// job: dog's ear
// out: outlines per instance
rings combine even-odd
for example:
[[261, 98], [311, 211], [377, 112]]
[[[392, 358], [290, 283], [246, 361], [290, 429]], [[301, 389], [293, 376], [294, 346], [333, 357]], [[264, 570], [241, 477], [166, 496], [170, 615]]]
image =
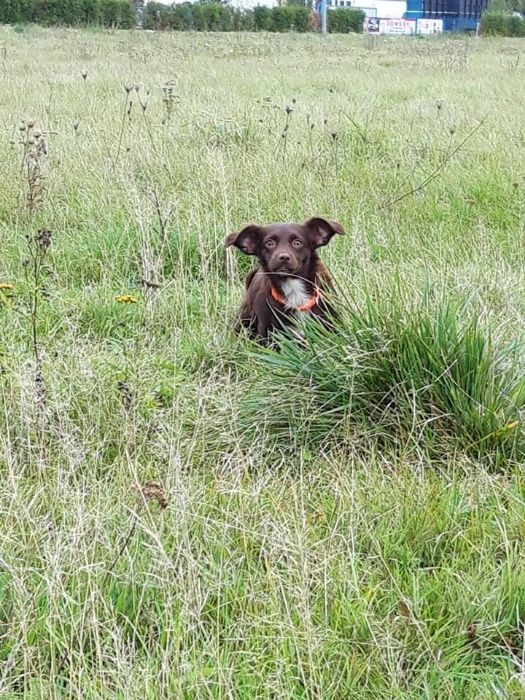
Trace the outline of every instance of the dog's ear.
[[225, 243], [226, 248], [227, 247], [234, 245], [247, 255], [256, 255], [257, 250], [261, 235], [263, 231], [262, 227], [255, 225], [249, 225], [237, 233], [233, 233], [227, 236]]
[[305, 222], [303, 225], [308, 231], [312, 244], [315, 248], [327, 245], [334, 234], [344, 235], [344, 231], [342, 227], [338, 222], [332, 221], [317, 217], [314, 217]]

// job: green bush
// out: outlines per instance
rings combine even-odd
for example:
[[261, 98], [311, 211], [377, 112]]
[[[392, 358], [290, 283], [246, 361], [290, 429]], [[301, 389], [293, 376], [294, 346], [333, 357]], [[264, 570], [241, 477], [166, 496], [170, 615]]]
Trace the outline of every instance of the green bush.
[[271, 30], [275, 32], [286, 32], [291, 30], [293, 26], [293, 19], [296, 7], [292, 6], [283, 5], [272, 8], [271, 13]]
[[[525, 406], [525, 378], [519, 346], [509, 344], [489, 327], [480, 324], [476, 311], [465, 302], [452, 303], [444, 298], [435, 299], [428, 295], [416, 301], [396, 289], [389, 294], [381, 292], [343, 310], [343, 317], [335, 334], [305, 319], [302, 345], [295, 339], [281, 339], [279, 350], [265, 350], [257, 352], [261, 380], [245, 398], [240, 427], [260, 425], [266, 434], [285, 444], [293, 434], [303, 445], [309, 441], [317, 443], [333, 440], [340, 444], [357, 428], [367, 426], [372, 432], [405, 442], [426, 436], [431, 444], [456, 448], [479, 455], [523, 458], [525, 454], [525, 438], [519, 422]], [[283, 385], [287, 387], [286, 398], [282, 391]]]
[[127, 0], [102, 0], [101, 5], [102, 16], [105, 26], [113, 26], [122, 29], [126, 29], [133, 28], [135, 24], [135, 9], [131, 2]]
[[495, 36], [504, 36], [506, 32], [505, 27], [505, 15], [493, 12], [487, 12], [482, 15], [480, 26], [481, 33], [483, 34]]
[[35, 4], [34, 0], [3, 0], [0, 3], [0, 23], [11, 24], [22, 23], [31, 21], [34, 5]]
[[79, 24], [84, 25], [96, 25], [102, 23], [102, 18], [101, 3], [97, 0], [80, 0], [79, 15]]
[[192, 5], [193, 27], [196, 31], [206, 31], [206, 21], [205, 10], [204, 6], [197, 4]]
[[143, 17], [144, 28], [148, 30], [161, 30], [176, 27], [168, 27], [168, 7], [159, 3], [151, 2], [146, 6]]
[[234, 10], [232, 14], [232, 22], [234, 31], [253, 31], [255, 27], [254, 19], [255, 11], [251, 12], [244, 12], [240, 10]]
[[[148, 3], [144, 12], [144, 28], [151, 30], [242, 31], [307, 32], [309, 28], [309, 8], [298, 0], [296, 3], [269, 8], [261, 5], [251, 10], [237, 10], [218, 2], [204, 2], [167, 5], [157, 2]], [[63, 25], [68, 26], [103, 25], [108, 27], [131, 28], [135, 25], [135, 11], [132, 0], [0, 0], [0, 23], [19, 24], [33, 22], [46, 25]], [[364, 16], [360, 10], [340, 8], [329, 11], [329, 31], [342, 33], [362, 31]], [[511, 36], [519, 36], [520, 26], [514, 21]]]
[[510, 37], [525, 37], [525, 19], [515, 16], [510, 16], [506, 18], [506, 35]]
[[135, 23], [135, 11], [131, 0], [2, 0], [0, 4], [0, 23], [24, 23], [35, 22], [39, 24], [75, 26], [94, 25], [116, 26], [120, 28], [132, 28]]
[[253, 19], [254, 29], [257, 31], [272, 31], [272, 12], [269, 7], [263, 6], [256, 6], [253, 11]]
[[482, 34], [489, 36], [525, 37], [525, 19], [520, 17], [492, 11], [493, 12], [487, 12], [482, 15], [480, 28]]
[[214, 32], [221, 31], [231, 31], [233, 24], [233, 18], [232, 20], [233, 11], [229, 8], [217, 3], [208, 3], [204, 4], [195, 4], [192, 9], [193, 13], [194, 28], [199, 31], [210, 31]]
[[306, 6], [302, 5], [295, 5], [297, 6], [292, 6], [294, 11], [293, 18], [293, 27], [294, 31], [303, 33], [309, 31], [309, 17], [310, 11]]
[[491, 0], [490, 5], [490, 12], [497, 12], [507, 14], [514, 12], [518, 12], [525, 15], [525, 0]]
[[234, 17], [235, 11], [232, 9], [222, 5], [219, 8], [220, 26], [221, 24], [222, 31], [228, 32], [229, 31], [233, 31], [234, 27]]
[[32, 12], [28, 20], [43, 24], [52, 25], [63, 25], [70, 26], [79, 25], [100, 24], [103, 20], [102, 3], [98, 0], [34, 0]]
[[188, 31], [194, 29], [194, 24], [193, 7], [191, 3], [187, 2], [182, 4], [176, 5], [173, 8], [174, 29], [179, 29], [184, 31]]
[[193, 6], [189, 3], [185, 3], [168, 6], [161, 3], [152, 2], [147, 4], [144, 15], [144, 28], [152, 30], [193, 30], [194, 20]]
[[271, 11], [271, 22], [268, 28], [272, 31], [279, 32], [295, 31], [304, 32], [308, 31], [309, 21], [309, 10], [303, 5], [284, 5], [275, 7]]
[[334, 8], [328, 12], [328, 30], [332, 33], [361, 33], [363, 30], [363, 26], [365, 18], [365, 13], [361, 10], [349, 8]]
[[149, 3], [146, 8], [144, 19], [144, 25], [146, 29], [169, 30], [226, 31], [231, 31], [235, 29], [250, 29], [254, 26], [245, 21], [245, 15], [248, 19], [252, 13], [243, 13], [218, 3], [200, 3], [196, 4], [186, 3], [169, 6], [158, 3]]

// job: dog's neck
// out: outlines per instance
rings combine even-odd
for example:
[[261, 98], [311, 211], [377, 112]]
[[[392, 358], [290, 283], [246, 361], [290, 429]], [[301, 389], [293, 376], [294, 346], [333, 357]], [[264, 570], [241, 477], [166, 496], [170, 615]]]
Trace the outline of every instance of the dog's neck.
[[295, 274], [289, 273], [278, 274], [266, 271], [271, 287], [275, 293], [271, 292], [274, 299], [279, 300], [287, 308], [291, 310], [298, 309], [306, 304], [316, 296], [318, 288], [317, 272], [318, 266], [318, 257], [314, 254], [306, 268]]
[[282, 297], [285, 301], [285, 307], [292, 309], [297, 309], [307, 304], [312, 297], [313, 292], [308, 290], [306, 281], [299, 278], [290, 277], [282, 279], [280, 286], [280, 290]]
[[275, 292], [271, 294], [287, 308], [291, 310], [299, 309], [309, 303], [316, 294], [317, 287], [315, 269], [308, 270], [307, 275], [294, 275], [290, 274], [278, 275], [272, 274], [270, 278], [272, 287]]

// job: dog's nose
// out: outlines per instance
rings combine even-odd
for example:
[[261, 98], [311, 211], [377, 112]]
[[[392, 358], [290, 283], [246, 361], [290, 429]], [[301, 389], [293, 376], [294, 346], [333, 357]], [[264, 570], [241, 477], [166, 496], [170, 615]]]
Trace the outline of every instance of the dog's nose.
[[278, 261], [281, 262], [290, 262], [290, 254], [285, 252], [281, 252], [278, 256]]

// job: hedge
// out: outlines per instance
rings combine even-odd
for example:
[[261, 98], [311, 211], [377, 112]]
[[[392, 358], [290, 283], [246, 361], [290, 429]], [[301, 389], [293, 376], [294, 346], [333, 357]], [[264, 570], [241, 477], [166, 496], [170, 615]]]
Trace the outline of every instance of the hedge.
[[[230, 7], [216, 3], [202, 4], [183, 3], [169, 6], [159, 3], [149, 2], [144, 13], [144, 28], [160, 30], [164, 29], [206, 31], [257, 31], [286, 32], [291, 31], [306, 32], [310, 29], [309, 20], [310, 10], [304, 5], [284, 5], [273, 7], [259, 6], [251, 10], [236, 10]], [[363, 11], [347, 8], [329, 10], [329, 31], [336, 33], [362, 32], [364, 16]]]
[[492, 36], [525, 37], [525, 19], [520, 17], [496, 12], [486, 12], [481, 16], [480, 29], [482, 34]]
[[[307, 32], [310, 28], [310, 9], [302, 4], [289, 4], [271, 8], [263, 6], [256, 7], [252, 10], [238, 10], [218, 2], [173, 4], [169, 5], [151, 2], [145, 8], [143, 19], [145, 28], [158, 30], [233, 31]], [[49, 25], [84, 26], [88, 25], [113, 26], [121, 28], [132, 28], [135, 24], [135, 10], [132, 0], [0, 0], [0, 23], [35, 23]], [[362, 32], [364, 16], [363, 11], [347, 8], [336, 8], [328, 13], [330, 33]]]
[[348, 33], [353, 32], [358, 33], [363, 31], [363, 26], [365, 19], [365, 14], [362, 10], [347, 8], [337, 8], [328, 12], [328, 30], [332, 33]]
[[254, 26], [254, 30], [261, 31], [270, 30], [272, 23], [272, 11], [269, 7], [263, 6], [258, 6], [253, 10]]
[[0, 24], [33, 23], [48, 25], [60, 25], [75, 26], [96, 25], [113, 26], [121, 28], [132, 28], [135, 24], [135, 10], [131, 0], [0, 0]]

